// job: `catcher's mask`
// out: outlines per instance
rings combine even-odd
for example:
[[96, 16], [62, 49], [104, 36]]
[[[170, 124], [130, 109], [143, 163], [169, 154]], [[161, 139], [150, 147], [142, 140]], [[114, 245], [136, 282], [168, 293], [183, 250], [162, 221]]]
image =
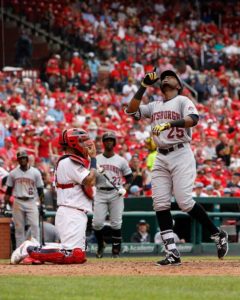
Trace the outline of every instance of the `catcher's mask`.
[[182, 82], [180, 78], [174, 71], [170, 70], [165, 70], [167, 71], [162, 72], [160, 76], [160, 82], [161, 80], [160, 87], [162, 91], [162, 82], [166, 76], [174, 76], [177, 80], [180, 86], [180, 88], [178, 90], [178, 94], [181, 94], [183, 89], [183, 85]]
[[116, 136], [114, 132], [107, 132], [103, 134], [102, 138], [102, 142], [103, 142], [107, 139], [111, 139], [114, 140], [114, 147], [116, 144]]
[[88, 134], [85, 130], [81, 129], [73, 128], [66, 130], [65, 136], [64, 134], [63, 137], [63, 143], [67, 146], [78, 151], [84, 158], [87, 158], [88, 156], [88, 147], [91, 142], [92, 144], [92, 142]]

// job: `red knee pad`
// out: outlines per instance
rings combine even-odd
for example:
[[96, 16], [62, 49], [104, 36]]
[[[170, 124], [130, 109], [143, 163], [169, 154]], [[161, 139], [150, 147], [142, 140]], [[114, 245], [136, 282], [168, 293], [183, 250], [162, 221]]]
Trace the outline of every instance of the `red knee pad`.
[[72, 250], [72, 252], [67, 255], [63, 258], [62, 264], [81, 264], [87, 261], [85, 252], [83, 252], [80, 248], [76, 248]]

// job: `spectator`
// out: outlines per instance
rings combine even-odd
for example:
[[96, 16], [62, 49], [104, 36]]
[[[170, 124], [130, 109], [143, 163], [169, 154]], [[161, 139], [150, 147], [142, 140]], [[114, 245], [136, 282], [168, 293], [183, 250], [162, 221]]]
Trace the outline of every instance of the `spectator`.
[[227, 187], [230, 188], [240, 188], [240, 173], [236, 172], [232, 174], [232, 176], [231, 180], [227, 183]]
[[9, 115], [13, 117], [17, 122], [20, 118], [21, 117], [19, 112], [17, 108], [17, 104], [15, 103], [11, 103], [11, 105], [8, 111], [7, 111]]
[[226, 166], [230, 166], [231, 160], [231, 156], [233, 149], [233, 145], [231, 140], [230, 142], [225, 133], [221, 133], [219, 137], [220, 142], [216, 147], [216, 149], [217, 157], [222, 159], [224, 162]]
[[91, 51], [88, 55], [89, 59], [88, 60], [88, 66], [90, 70], [91, 76], [91, 84], [95, 84], [97, 81], [99, 72], [100, 64], [99, 60], [96, 58], [94, 53], [92, 52]]
[[140, 197], [141, 195], [141, 190], [142, 190], [139, 186], [135, 185], [132, 185], [129, 190], [128, 197]]
[[232, 190], [229, 188], [224, 188], [223, 193], [223, 197], [232, 197]]
[[5, 146], [4, 148], [0, 148], [0, 156], [5, 162], [6, 166], [8, 166], [15, 160], [16, 156], [16, 151], [13, 147], [13, 143], [12, 142], [11, 137], [6, 137], [5, 140]]
[[203, 146], [203, 157], [206, 159], [211, 159], [209, 160], [215, 159], [217, 155], [216, 154], [216, 149], [214, 141], [215, 141], [214, 138], [210, 137], [207, 137], [206, 140], [206, 145]]
[[124, 104], [128, 104], [129, 102], [137, 91], [137, 86], [134, 84], [133, 79], [134, 78], [130, 77], [128, 79], [128, 83], [123, 86], [122, 93], [123, 94], [122, 101], [121, 100], [122, 105]]
[[194, 187], [194, 190], [192, 194], [193, 197], [209, 197], [207, 196], [209, 195], [204, 192], [203, 191], [204, 186], [203, 183], [199, 182], [197, 182]]
[[135, 185], [139, 187], [141, 190], [141, 196], [143, 193], [143, 191], [142, 191], [145, 184], [146, 174], [145, 170], [141, 167], [141, 163], [138, 154], [134, 154], [132, 157], [132, 158], [129, 163], [131, 170], [132, 170], [133, 178], [131, 185], [129, 188], [129, 189], [133, 186]]
[[131, 242], [134, 243], [149, 243], [151, 241], [151, 237], [149, 231], [150, 227], [148, 223], [144, 220], [143, 219], [139, 221], [136, 227], [137, 229], [137, 231], [132, 234], [131, 238]]

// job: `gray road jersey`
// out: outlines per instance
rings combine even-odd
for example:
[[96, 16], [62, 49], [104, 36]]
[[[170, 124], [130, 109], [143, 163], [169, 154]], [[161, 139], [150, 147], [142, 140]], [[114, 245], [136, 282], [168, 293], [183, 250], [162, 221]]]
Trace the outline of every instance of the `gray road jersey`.
[[40, 171], [34, 167], [30, 167], [26, 172], [22, 171], [19, 166], [18, 167], [11, 171], [7, 179], [6, 185], [10, 187], [13, 187], [13, 196], [18, 197], [25, 197], [34, 198], [37, 194], [37, 189], [38, 187], [42, 187], [44, 186]]
[[[166, 102], [160, 101], [155, 101], [150, 103], [146, 105], [140, 105], [139, 109], [141, 113], [141, 117], [147, 118], [151, 118], [151, 126], [152, 128], [156, 125], [174, 120], [181, 119], [188, 115], [193, 114], [198, 115], [198, 111], [192, 101], [188, 98], [180, 95]], [[164, 131], [158, 136], [153, 136], [154, 140], [156, 144], [159, 148], [168, 148], [172, 145], [183, 142], [190, 142], [192, 138], [192, 133], [191, 128], [178, 128], [174, 127]]]
[[[97, 160], [97, 164], [105, 169], [105, 171], [110, 180], [114, 182], [116, 186], [120, 187], [123, 183], [122, 181], [122, 177], [131, 174], [132, 172], [130, 168], [126, 159], [116, 154], [110, 158], [106, 158], [103, 154], [99, 154], [96, 158]], [[106, 179], [103, 175], [99, 174], [97, 176], [96, 186], [99, 187], [112, 187], [112, 186]]]

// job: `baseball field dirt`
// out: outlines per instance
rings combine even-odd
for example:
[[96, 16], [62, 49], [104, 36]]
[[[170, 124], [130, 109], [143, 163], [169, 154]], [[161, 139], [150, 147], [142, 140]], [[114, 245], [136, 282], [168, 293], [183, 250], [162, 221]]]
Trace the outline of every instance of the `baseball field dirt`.
[[103, 275], [118, 276], [139, 275], [137, 276], [156, 275], [165, 275], [180, 276], [178, 275], [190, 276], [194, 275], [199, 276], [226, 275], [240, 276], [240, 258], [229, 259], [220, 261], [209, 258], [209, 260], [205, 258], [183, 258], [183, 262], [181, 266], [175, 266], [161, 267], [153, 265], [156, 258], [149, 262], [149, 257], [145, 262], [143, 258], [139, 260], [131, 258], [117, 259], [103, 259], [99, 260], [90, 258], [87, 263], [80, 265], [54, 265], [50, 264], [40, 265], [12, 265], [5, 263], [0, 264], [0, 275], [32, 275], [36, 276], [43, 275], [57, 275], [61, 276], [65, 275], [74, 276], [99, 276]]

